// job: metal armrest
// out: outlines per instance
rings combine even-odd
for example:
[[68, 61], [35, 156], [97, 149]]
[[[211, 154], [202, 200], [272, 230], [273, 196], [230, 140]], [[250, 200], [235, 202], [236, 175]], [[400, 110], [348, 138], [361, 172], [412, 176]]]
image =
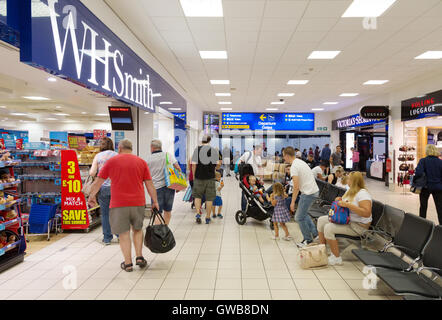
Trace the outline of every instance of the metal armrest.
[[418, 274], [422, 273], [421, 272], [426, 270], [431, 271], [434, 276], [435, 276], [432, 280], [434, 281], [438, 279], [439, 277], [439, 275], [434, 273], [433, 271], [441, 271], [442, 269], [434, 267], [428, 267], [422, 266], [417, 269], [414, 271]]
[[[389, 245], [387, 249], [391, 248], [404, 249], [410, 251], [416, 255], [418, 257], [415, 260], [417, 261], [421, 259], [420, 253], [416, 251], [406, 247], [397, 245], [392, 243], [389, 243], [392, 245]], [[405, 255], [405, 254], [402, 250], [401, 252], [401, 257], [402, 259]]]
[[388, 244], [386, 245], [392, 244], [393, 238], [393, 237], [383, 231], [379, 230], [365, 230], [361, 235], [361, 237], [367, 237], [367, 234], [380, 234], [386, 237], [390, 238], [390, 240]]

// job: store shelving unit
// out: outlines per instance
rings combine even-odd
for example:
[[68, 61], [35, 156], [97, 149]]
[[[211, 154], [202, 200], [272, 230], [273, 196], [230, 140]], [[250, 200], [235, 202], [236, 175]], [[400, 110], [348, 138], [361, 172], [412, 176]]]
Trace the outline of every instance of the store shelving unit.
[[[18, 189], [21, 181], [17, 180], [0, 184], [1, 201], [0, 208], [0, 272], [1, 272], [23, 261], [24, 259], [26, 248], [26, 240], [23, 225], [22, 213], [20, 209], [21, 199]], [[13, 161], [0, 161], [0, 171], [2, 175], [6, 174], [10, 176], [12, 181], [14, 174], [14, 167], [20, 163], [20, 161], [15, 160]]]

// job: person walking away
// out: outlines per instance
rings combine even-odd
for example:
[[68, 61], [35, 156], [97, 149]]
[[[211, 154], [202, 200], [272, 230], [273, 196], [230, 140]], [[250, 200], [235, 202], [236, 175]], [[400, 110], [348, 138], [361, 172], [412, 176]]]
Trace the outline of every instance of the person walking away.
[[272, 218], [273, 223], [274, 227], [274, 234], [272, 237], [273, 240], [279, 240], [279, 230], [278, 223], [284, 231], [286, 235], [281, 239], [288, 241], [293, 240], [289, 233], [286, 223], [291, 221], [291, 216], [289, 211], [286, 205], [285, 200], [288, 196], [287, 196], [281, 183], [278, 182], [273, 185], [273, 192], [271, 195], [270, 200], [274, 208], [274, 212]]
[[220, 167], [221, 163], [218, 150], [210, 146], [211, 137], [209, 135], [205, 135], [202, 140], [202, 145], [196, 148], [192, 157], [192, 169], [194, 173], [194, 181], [193, 196], [195, 200], [196, 214], [196, 222], [201, 225], [201, 212], [202, 198], [205, 197], [206, 205], [206, 217], [205, 221], [207, 225], [211, 222], [210, 215], [212, 211], [212, 206], [213, 202], [216, 197], [215, 176], [215, 170]]
[[336, 146], [336, 151], [331, 155], [330, 160], [332, 171], [332, 173], [335, 173], [338, 166], [340, 166], [344, 164], [343, 160], [342, 159], [342, 151], [340, 146]]
[[[218, 218], [222, 219], [223, 217], [221, 213], [223, 204], [221, 193], [221, 191], [224, 187], [224, 183], [221, 179], [221, 175], [218, 171], [215, 174], [215, 179], [216, 195], [215, 200], [213, 204], [212, 218]], [[216, 209], [218, 206], [218, 213], [216, 216]]]
[[336, 238], [336, 234], [352, 236], [359, 236], [369, 229], [372, 219], [372, 198], [366, 189], [364, 179], [361, 172], [351, 172], [349, 181], [350, 189], [346, 192], [342, 198], [336, 198], [340, 207], [348, 208], [350, 212], [350, 223], [346, 225], [335, 224], [335, 223], [329, 221], [328, 215], [320, 217], [318, 221], [319, 240], [321, 244], [327, 244], [330, 246], [331, 254], [328, 259], [329, 265], [342, 265], [342, 260], [339, 249], [338, 242]]
[[162, 141], [155, 139], [151, 141], [151, 154], [146, 161], [149, 168], [153, 183], [156, 190], [159, 207], [159, 213], [164, 213], [163, 217], [167, 226], [171, 219], [171, 214], [176, 191], [167, 187], [166, 182], [165, 170], [166, 166], [166, 158], [169, 163], [172, 164], [175, 169], [181, 172], [181, 169], [177, 160], [173, 155], [162, 151]]
[[414, 179], [421, 177], [425, 173], [427, 182], [425, 187], [423, 187], [419, 196], [420, 198], [420, 209], [419, 214], [421, 218], [426, 218], [429, 198], [431, 194], [435, 203], [439, 224], [442, 224], [442, 161], [440, 158], [440, 153], [435, 145], [429, 144], [425, 148], [426, 153], [426, 157], [420, 160], [417, 166]]
[[329, 148], [329, 144], [326, 144], [322, 150], [320, 158], [321, 161], [327, 160], [325, 161], [330, 161], [331, 153], [331, 149]]
[[359, 162], [360, 160], [359, 153], [355, 148], [351, 148], [352, 154], [352, 160], [353, 164], [352, 171], [358, 171], [359, 169]]
[[289, 147], [284, 150], [284, 162], [291, 165], [290, 174], [293, 181], [293, 191], [290, 209], [294, 213], [295, 203], [299, 193], [301, 193], [297, 209], [295, 215], [295, 221], [299, 223], [300, 228], [304, 238], [298, 245], [298, 247], [303, 247], [313, 242], [313, 239], [317, 237], [318, 233], [316, 228], [311, 218], [308, 213], [308, 210], [313, 202], [319, 195], [319, 189], [318, 187], [312, 171], [304, 161], [295, 158], [295, 153], [293, 147]]
[[[100, 189], [98, 195], [98, 202], [100, 206], [100, 210], [103, 238], [102, 242], [106, 245], [110, 245], [113, 238], [109, 219], [109, 215], [111, 196], [111, 182], [108, 178], [103, 184]], [[114, 147], [112, 139], [105, 137], [100, 140], [99, 148], [100, 146], [100, 152], [94, 158], [89, 174], [90, 176], [95, 177], [104, 166], [107, 161], [118, 154], [114, 151]]]
[[136, 255], [136, 263], [141, 269], [148, 265], [142, 254], [143, 238], [143, 224], [145, 216], [145, 208], [146, 202], [144, 188], [145, 186], [152, 201], [152, 208], [159, 209], [156, 191], [146, 162], [142, 159], [132, 154], [132, 144], [130, 140], [125, 139], [120, 141], [118, 148], [119, 155], [115, 156], [108, 160], [100, 171], [96, 180], [92, 186], [91, 194], [88, 200], [89, 206], [97, 206], [96, 195], [105, 181], [111, 178], [111, 183], [110, 222], [112, 233], [119, 235], [121, 250], [124, 256], [124, 260], [121, 264], [120, 267], [127, 272], [133, 271], [130, 229], [133, 233], [132, 237]]
[[222, 152], [222, 156], [224, 168], [227, 177], [230, 177], [230, 160], [231, 152], [229, 148], [225, 145]]
[[[193, 191], [194, 180], [194, 176], [192, 168], [191, 159], [190, 157], [188, 160], [187, 166], [189, 169], [189, 174], [188, 181], [189, 179], [189, 184]], [[193, 209], [195, 208], [195, 204], [193, 196], [192, 195], [192, 200], [191, 209]]]
[[320, 165], [315, 167], [312, 169], [311, 169], [313, 173], [315, 178], [320, 180], [322, 181], [326, 181], [328, 176], [329, 170], [329, 162], [327, 161], [321, 160], [321, 161]]
[[314, 158], [316, 163], [319, 163], [320, 161], [320, 151], [319, 146], [316, 146], [314, 153]]

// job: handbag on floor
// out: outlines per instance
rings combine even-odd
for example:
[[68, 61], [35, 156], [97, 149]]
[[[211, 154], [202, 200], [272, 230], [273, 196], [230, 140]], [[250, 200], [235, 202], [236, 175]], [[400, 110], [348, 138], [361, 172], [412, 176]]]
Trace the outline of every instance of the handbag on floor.
[[[176, 243], [172, 232], [166, 224], [164, 219], [157, 209], [153, 208], [151, 216], [148, 227], [147, 225], [144, 241], [145, 246], [150, 249], [151, 252], [156, 253], [167, 253], [175, 247]], [[157, 216], [161, 223], [157, 225], [154, 224]]]
[[303, 248], [299, 249], [300, 263], [302, 269], [307, 269], [325, 266], [328, 265], [328, 259], [326, 251], [326, 248], [324, 244], [315, 245], [310, 245]]

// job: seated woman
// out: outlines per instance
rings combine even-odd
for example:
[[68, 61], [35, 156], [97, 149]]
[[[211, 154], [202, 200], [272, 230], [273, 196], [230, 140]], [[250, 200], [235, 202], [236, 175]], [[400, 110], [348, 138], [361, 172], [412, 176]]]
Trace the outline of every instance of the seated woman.
[[348, 189], [350, 188], [348, 184], [349, 178], [349, 174], [345, 173], [344, 173], [340, 180], [337, 181], [336, 186], [341, 188], [349, 190]]
[[319, 239], [321, 244], [329, 244], [332, 253], [328, 259], [330, 265], [342, 265], [342, 259], [340, 255], [338, 244], [335, 235], [338, 234], [342, 234], [352, 236], [359, 236], [369, 229], [372, 219], [372, 198], [366, 189], [364, 180], [362, 174], [359, 172], [353, 172], [350, 174], [349, 183], [350, 189], [346, 192], [342, 198], [336, 198], [339, 206], [349, 208], [350, 212], [350, 223], [347, 225], [341, 225], [330, 222], [328, 216], [323, 216], [318, 219], [318, 225]]
[[[249, 188], [252, 192], [258, 199], [262, 204], [263, 204], [270, 202], [270, 198], [267, 193], [265, 193], [261, 190], [263, 187], [257, 183], [257, 178], [254, 176], [249, 176], [248, 183], [249, 181], [250, 188]], [[265, 201], [264, 199], [265, 197]]]
[[336, 170], [335, 173], [330, 174], [328, 177], [328, 183], [332, 184], [333, 185], [337, 185], [337, 183], [341, 180], [343, 176], [345, 171], [344, 171], [343, 167], [339, 166]]

